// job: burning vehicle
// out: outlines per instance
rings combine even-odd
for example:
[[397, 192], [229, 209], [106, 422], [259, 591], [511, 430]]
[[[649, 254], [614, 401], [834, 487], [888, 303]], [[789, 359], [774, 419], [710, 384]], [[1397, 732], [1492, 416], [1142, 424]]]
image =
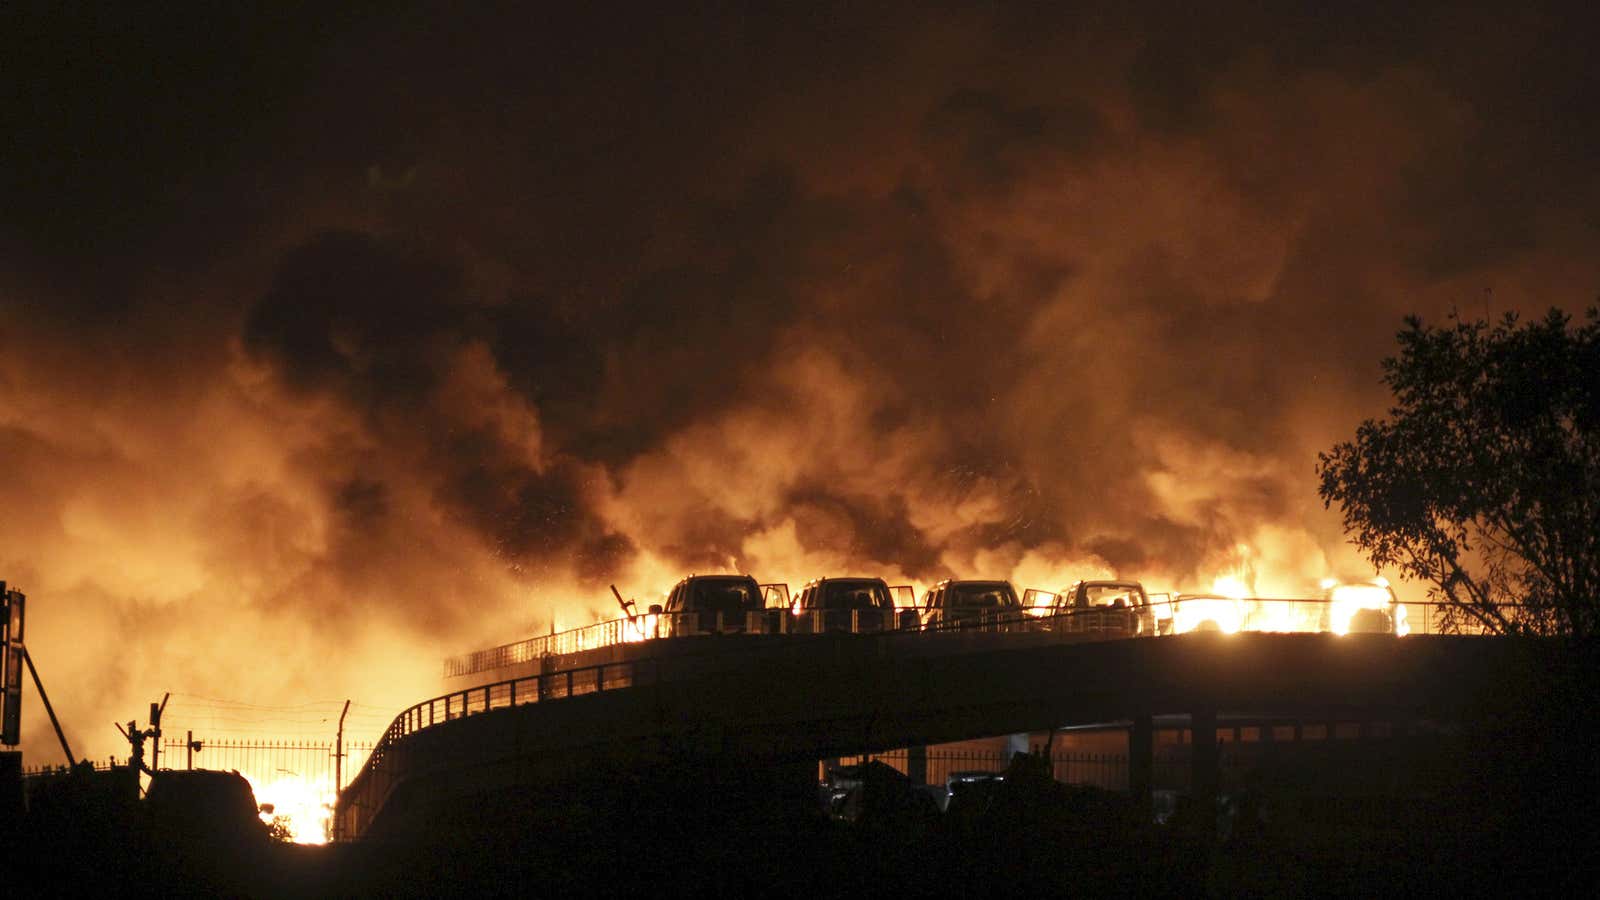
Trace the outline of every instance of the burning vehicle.
[[650, 614], [660, 614], [665, 623], [664, 634], [679, 636], [697, 634], [758, 633], [775, 630], [770, 627], [764, 588], [750, 575], [720, 574], [716, 575], [692, 575], [679, 581], [670, 592], [664, 608], [651, 607]]
[[1218, 594], [1180, 593], [1171, 600], [1171, 630], [1175, 633], [1204, 632], [1236, 633], [1244, 628], [1247, 612], [1245, 602], [1242, 598]]
[[925, 593], [922, 606], [925, 611], [924, 629], [951, 628], [997, 630], [1012, 630], [1020, 628], [1027, 617], [1015, 589], [1008, 580], [945, 580], [936, 584]]
[[1328, 578], [1321, 583], [1325, 603], [1322, 630], [1342, 635], [1354, 633], [1377, 633], [1401, 636], [1409, 633], [1406, 611], [1386, 579], [1378, 578], [1369, 581], [1343, 581]]
[[845, 632], [854, 633], [918, 628], [916, 610], [898, 608], [894, 598], [898, 592], [910, 592], [909, 586], [892, 588], [881, 578], [850, 577], [846, 578], [819, 578], [805, 584], [794, 601], [790, 631], [799, 634], [808, 634]]
[[1142, 583], [1135, 581], [1114, 581], [1084, 580], [1065, 588], [1056, 593], [1053, 608], [1055, 616], [1054, 627], [1070, 632], [1125, 636], [1153, 635], [1158, 633], [1157, 617]]

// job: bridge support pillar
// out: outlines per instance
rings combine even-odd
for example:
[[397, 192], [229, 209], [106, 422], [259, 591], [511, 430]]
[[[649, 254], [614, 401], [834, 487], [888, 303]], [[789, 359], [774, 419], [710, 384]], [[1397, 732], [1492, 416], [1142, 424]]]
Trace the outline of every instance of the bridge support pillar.
[[1128, 742], [1129, 789], [1131, 796], [1141, 813], [1147, 818], [1153, 813], [1153, 793], [1154, 771], [1153, 759], [1154, 737], [1153, 717], [1148, 715], [1134, 717], [1129, 729]]
[[927, 747], [923, 745], [907, 747], [907, 775], [912, 784], [919, 785], [927, 785], [928, 773], [928, 762]]
[[1191, 782], [1195, 816], [1193, 824], [1199, 837], [1210, 840], [1216, 837], [1217, 805], [1220, 777], [1220, 764], [1217, 737], [1217, 714], [1213, 709], [1191, 714], [1193, 737], [1191, 761]]

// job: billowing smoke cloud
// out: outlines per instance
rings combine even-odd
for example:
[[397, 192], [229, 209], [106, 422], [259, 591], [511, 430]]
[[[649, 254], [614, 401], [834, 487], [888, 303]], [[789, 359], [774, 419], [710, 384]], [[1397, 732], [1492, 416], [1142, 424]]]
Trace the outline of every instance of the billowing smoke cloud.
[[[16, 54], [32, 77], [10, 79], [6, 144], [0, 241], [0, 573], [34, 596], [30, 643], [83, 750], [100, 757], [119, 748], [110, 726], [168, 688], [275, 703], [340, 695], [396, 707], [433, 692], [441, 656], [606, 613], [608, 582], [646, 598], [686, 571], [740, 568], [769, 581], [863, 572], [924, 585], [946, 576], [1005, 576], [1050, 589], [1082, 576], [1120, 574], [1176, 590], [1235, 573], [1273, 594], [1358, 563], [1313, 491], [1314, 455], [1384, 406], [1376, 370], [1402, 315], [1582, 306], [1600, 285], [1593, 109], [1600, 104], [1586, 54], [1556, 8], [1485, 15], [1420, 11], [1301, 22], [1293, 13], [917, 14], [804, 11], [780, 18], [591, 11], [521, 22], [505, 12], [354, 14], [317, 30], [194, 21], [195, 41], [151, 21], [18, 23]], [[27, 749], [48, 757], [48, 729], [32, 708]]]

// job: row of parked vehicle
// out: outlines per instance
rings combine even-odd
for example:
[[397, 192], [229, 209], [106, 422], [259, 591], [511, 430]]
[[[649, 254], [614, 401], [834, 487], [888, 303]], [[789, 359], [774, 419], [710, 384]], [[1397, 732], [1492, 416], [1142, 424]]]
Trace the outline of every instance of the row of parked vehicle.
[[[664, 606], [652, 605], [649, 612], [670, 622], [669, 634], [747, 631], [799, 634], [983, 628], [993, 630], [1058, 630], [1128, 636], [1156, 635], [1192, 631], [1236, 632], [1253, 626], [1265, 630], [1403, 633], [1404, 611], [1386, 582], [1324, 584], [1324, 597], [1307, 601], [1254, 601], [1214, 594], [1149, 594], [1138, 581], [1085, 580], [1055, 592], [1030, 589], [1021, 594], [1006, 580], [944, 580], [927, 589], [918, 603], [912, 588], [869, 577], [818, 578], [808, 582], [792, 597], [786, 584], [761, 584], [748, 574], [689, 575], [672, 588]], [[1302, 604], [1299, 610], [1282, 604]]]

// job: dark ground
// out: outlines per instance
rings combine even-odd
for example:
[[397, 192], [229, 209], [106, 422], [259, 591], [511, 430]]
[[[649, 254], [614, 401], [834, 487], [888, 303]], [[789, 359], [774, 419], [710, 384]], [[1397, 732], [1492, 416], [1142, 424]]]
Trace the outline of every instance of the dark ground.
[[1263, 769], [1227, 797], [1212, 838], [1204, 817], [1189, 803], [1166, 825], [1154, 825], [1125, 796], [1059, 785], [1021, 758], [1002, 788], [954, 801], [944, 814], [899, 780], [869, 779], [850, 822], [827, 816], [807, 771], [751, 772], [731, 762], [667, 764], [644, 772], [600, 769], [555, 789], [497, 796], [438, 814], [426, 841], [303, 848], [197, 821], [152, 822], [148, 809], [87, 794], [38, 805], [5, 835], [7, 896], [463, 896], [678, 895], [827, 897], [883, 892], [897, 896], [1030, 895], [1388, 896], [1506, 893], [1596, 896], [1600, 744], [1595, 669], [1586, 663], [1535, 671], [1468, 711], [1455, 735], [1426, 746], [1403, 779], [1331, 771], [1327, 761]]

